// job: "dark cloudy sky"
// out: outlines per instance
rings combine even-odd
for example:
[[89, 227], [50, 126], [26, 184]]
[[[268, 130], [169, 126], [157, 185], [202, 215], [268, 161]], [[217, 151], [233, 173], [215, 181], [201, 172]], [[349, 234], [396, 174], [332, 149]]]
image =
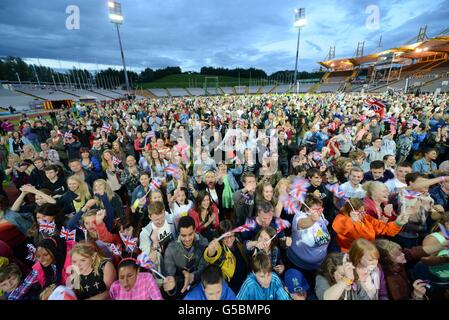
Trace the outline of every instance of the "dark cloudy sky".
[[[435, 35], [449, 27], [449, 0], [337, 0], [306, 0], [302, 1], [284, 0], [121, 0], [125, 22], [120, 26], [127, 64], [134, 70], [180, 65], [184, 71], [198, 71], [202, 66], [245, 67], [261, 68], [270, 73], [279, 70], [294, 69], [297, 35], [297, 30], [293, 27], [294, 11], [295, 7], [305, 7], [308, 22], [301, 32], [301, 41], [299, 69], [311, 71], [319, 67], [316, 62], [325, 58], [331, 45], [336, 44], [336, 57], [346, 57], [354, 55], [358, 41], [365, 41], [365, 53], [373, 53], [382, 34], [384, 49], [403, 44], [417, 34], [421, 25], [428, 24], [428, 35]], [[39, 58], [40, 63], [57, 67], [60, 58], [63, 67], [78, 66], [95, 68], [96, 64], [105, 65], [121, 65], [116, 29], [108, 20], [107, 0], [0, 0], [0, 56], [12, 55], [27, 58]], [[80, 30], [66, 30], [66, 8], [71, 4], [80, 8]], [[366, 11], [369, 6], [378, 6], [380, 13], [379, 28], [366, 23], [371, 12]]]

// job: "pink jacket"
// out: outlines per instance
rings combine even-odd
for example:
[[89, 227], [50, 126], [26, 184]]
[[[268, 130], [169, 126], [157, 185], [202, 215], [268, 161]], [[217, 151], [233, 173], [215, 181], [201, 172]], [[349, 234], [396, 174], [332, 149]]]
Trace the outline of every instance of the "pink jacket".
[[[70, 252], [73, 247], [74, 247], [75, 243], [75, 241], [71, 240], [73, 241], [68, 241], [66, 242], [67, 248], [67, 252], [65, 261], [61, 277], [61, 283], [57, 285], [65, 285], [67, 278], [69, 275], [67, 270], [71, 264], [71, 257]], [[42, 288], [43, 287], [45, 286], [45, 275], [44, 271], [40, 262], [36, 262], [33, 266], [32, 269], [36, 271], [37, 273], [37, 279]]]

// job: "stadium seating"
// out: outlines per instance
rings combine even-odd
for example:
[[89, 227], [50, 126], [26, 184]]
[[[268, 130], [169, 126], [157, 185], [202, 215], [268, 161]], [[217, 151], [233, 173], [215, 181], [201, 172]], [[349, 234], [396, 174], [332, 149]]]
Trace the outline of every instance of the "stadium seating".
[[[202, 96], [206, 94], [205, 89], [199, 88], [188, 88], [188, 91], [194, 96]], [[212, 89], [211, 91], [213, 92], [216, 91]]]
[[170, 93], [170, 95], [174, 97], [178, 97], [189, 96], [188, 92], [183, 88], [169, 88], [171, 89], [167, 89]]
[[166, 90], [164, 89], [148, 89], [152, 94], [159, 98], [165, 97], [169, 95], [168, 94]]
[[234, 94], [234, 91], [232, 87], [221, 87], [222, 91], [226, 94]]
[[13, 91], [11, 90], [5, 89], [0, 87], [0, 107], [5, 108], [9, 108], [7, 107], [11, 106], [15, 108], [19, 111], [28, 110], [30, 107], [30, 102], [37, 100], [37, 101], [41, 101], [43, 100], [36, 99], [28, 95], [21, 94]]

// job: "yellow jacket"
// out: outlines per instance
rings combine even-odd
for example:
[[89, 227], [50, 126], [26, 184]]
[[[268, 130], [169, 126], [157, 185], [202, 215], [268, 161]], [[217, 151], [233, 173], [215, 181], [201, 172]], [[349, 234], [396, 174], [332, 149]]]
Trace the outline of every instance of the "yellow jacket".
[[[220, 243], [220, 246], [218, 246], [217, 251], [213, 257], [208, 257], [208, 249], [204, 250], [203, 256], [206, 262], [220, 266], [221, 269], [226, 281], [229, 282], [234, 275], [236, 268], [237, 263], [236, 258], [231, 249], [224, 245]], [[242, 245], [238, 242], [234, 243], [246, 261], [245, 254], [242, 249]]]

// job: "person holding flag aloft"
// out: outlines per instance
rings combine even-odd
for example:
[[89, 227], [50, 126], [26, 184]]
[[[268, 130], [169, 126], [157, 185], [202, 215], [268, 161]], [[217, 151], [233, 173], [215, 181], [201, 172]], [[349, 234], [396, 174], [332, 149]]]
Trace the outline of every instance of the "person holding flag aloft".
[[234, 292], [238, 292], [246, 277], [249, 270], [249, 261], [246, 253], [243, 247], [243, 245], [235, 235], [240, 229], [232, 229], [232, 223], [228, 220], [224, 220], [220, 222], [220, 227], [219, 229], [222, 233], [220, 237], [210, 242], [207, 248], [204, 252], [203, 257], [207, 263], [217, 265], [221, 268], [224, 278], [228, 283], [230, 287]]
[[323, 203], [320, 199], [313, 196], [308, 196], [304, 202], [305, 212], [300, 211], [295, 214], [292, 225], [292, 244], [287, 250], [286, 254], [290, 262], [301, 271], [311, 284], [314, 284], [315, 271], [317, 270], [326, 257], [328, 248], [331, 238], [327, 228], [328, 222], [323, 214]]
[[362, 200], [355, 198], [350, 198], [340, 210], [335, 219], [332, 225], [337, 237], [336, 239], [339, 246], [343, 252], [347, 252], [355, 239], [363, 238], [373, 242], [378, 236], [388, 236], [392, 237], [397, 235], [408, 221], [410, 214], [409, 210], [403, 210], [394, 222], [385, 222], [377, 219], [365, 213], [364, 205]]

